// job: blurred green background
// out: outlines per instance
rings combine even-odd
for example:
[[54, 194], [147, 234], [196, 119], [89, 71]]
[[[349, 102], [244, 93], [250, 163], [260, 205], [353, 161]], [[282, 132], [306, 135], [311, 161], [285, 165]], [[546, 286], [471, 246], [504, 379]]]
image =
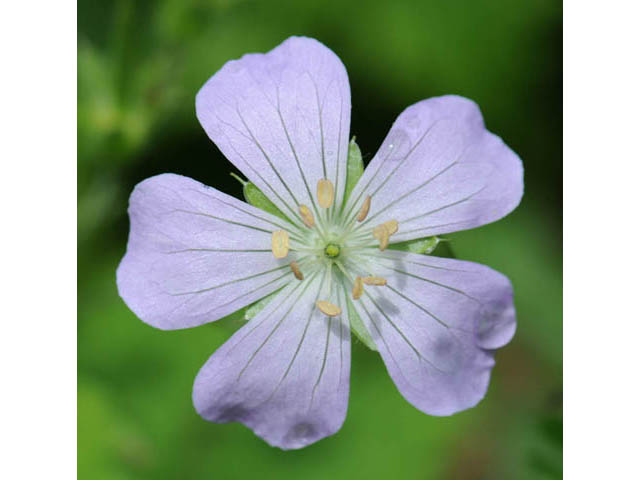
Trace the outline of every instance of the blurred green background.
[[[328, 0], [279, 2], [230, 0], [80, 1], [78, 5], [78, 468], [80, 479], [241, 479], [245, 478], [312, 479], [342, 478], [457, 479], [550, 479], [562, 477], [562, 411], [561, 64], [561, 2], [551, 0], [433, 1], [353, 2]], [[191, 405], [191, 386], [198, 369], [240, 324], [232, 319], [190, 330], [165, 332], [146, 326], [130, 312], [116, 294], [115, 269], [124, 252], [128, 233], [127, 198], [135, 183], [163, 171], [187, 175], [240, 198], [241, 186], [227, 175], [232, 168], [200, 128], [194, 113], [194, 97], [201, 85], [227, 61], [248, 52], [266, 52], [293, 34], [315, 37], [334, 50], [349, 70], [352, 94], [352, 135], [356, 134], [366, 160], [373, 156], [394, 119], [404, 107], [427, 97], [453, 92], [475, 100], [483, 111], [488, 128], [497, 133], [524, 159], [526, 194], [520, 207], [503, 221], [479, 229], [448, 236], [456, 256], [488, 264], [510, 276], [515, 288], [519, 327], [513, 342], [499, 352], [488, 395], [477, 408], [446, 418], [428, 417], [409, 405], [396, 390], [378, 355], [355, 343], [348, 417], [340, 433], [300, 451], [284, 452], [270, 447], [241, 424], [215, 425], [200, 419]]]

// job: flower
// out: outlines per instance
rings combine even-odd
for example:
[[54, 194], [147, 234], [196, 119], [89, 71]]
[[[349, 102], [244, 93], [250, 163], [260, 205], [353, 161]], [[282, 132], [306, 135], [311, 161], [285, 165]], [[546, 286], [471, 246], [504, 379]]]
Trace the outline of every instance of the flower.
[[499, 138], [485, 129], [480, 111], [472, 101], [453, 95], [423, 100], [403, 111], [355, 187], [347, 165], [349, 147], [350, 91], [346, 70], [336, 55], [315, 39], [292, 37], [267, 54], [250, 54], [229, 62], [206, 82], [196, 97], [196, 115], [210, 138], [236, 167], [281, 211], [276, 216], [183, 176], [164, 174], [145, 180], [134, 188], [129, 205], [131, 227], [127, 251], [117, 271], [118, 291], [128, 306], [145, 322], [160, 329], [187, 328], [218, 320], [277, 291], [264, 308], [215, 352], [197, 374], [192, 398], [199, 415], [212, 422], [241, 421], [270, 444], [285, 449], [301, 448], [336, 432], [345, 421], [349, 387], [351, 327], [378, 350], [400, 393], [419, 410], [432, 415], [449, 415], [476, 405], [486, 393], [495, 350], [509, 342], [516, 328], [511, 284], [506, 277], [483, 265], [391, 249], [393, 244], [480, 226], [505, 216], [517, 206], [523, 193], [523, 172], [520, 159]]

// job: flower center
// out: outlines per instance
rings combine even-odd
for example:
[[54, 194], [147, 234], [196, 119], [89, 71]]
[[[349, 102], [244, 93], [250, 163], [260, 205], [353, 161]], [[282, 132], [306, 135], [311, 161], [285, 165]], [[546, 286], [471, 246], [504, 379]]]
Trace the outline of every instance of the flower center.
[[334, 243], [330, 243], [325, 247], [324, 251], [325, 255], [330, 258], [335, 258], [339, 256], [340, 254], [340, 247]]
[[329, 300], [320, 298], [316, 302], [317, 308], [329, 317], [339, 316], [342, 312], [333, 282], [344, 288], [352, 288], [352, 296], [354, 300], [360, 299], [365, 292], [365, 286], [385, 287], [387, 279], [371, 274], [375, 267], [370, 261], [377, 255], [373, 250], [377, 244], [379, 251], [383, 251], [389, 246], [389, 238], [399, 230], [398, 220], [392, 219], [376, 225], [368, 223], [380, 214], [375, 214], [367, 220], [371, 204], [371, 196], [367, 194], [358, 211], [353, 211], [354, 206], [345, 213], [333, 210], [335, 198], [335, 190], [331, 181], [323, 178], [317, 182], [317, 197], [319, 209], [312, 205], [316, 217], [311, 208], [303, 204], [298, 205], [301, 220], [308, 232], [298, 225], [290, 233], [281, 229], [272, 232], [271, 245], [272, 253], [276, 259], [285, 259], [291, 250], [297, 254], [297, 258], [289, 264], [291, 272], [298, 281], [303, 281], [308, 273], [316, 273], [324, 267], [328, 274], [321, 289]]

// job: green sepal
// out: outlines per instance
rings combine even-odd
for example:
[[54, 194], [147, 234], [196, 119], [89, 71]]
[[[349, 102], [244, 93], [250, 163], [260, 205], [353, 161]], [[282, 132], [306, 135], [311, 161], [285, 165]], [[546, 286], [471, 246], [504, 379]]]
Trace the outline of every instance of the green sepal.
[[355, 141], [355, 135], [349, 143], [347, 165], [347, 175], [345, 189], [344, 202], [346, 203], [347, 200], [364, 171], [364, 166], [361, 151]]
[[453, 259], [457, 258], [451, 246], [451, 242], [447, 239], [440, 239], [441, 242], [437, 251], [437, 256], [447, 258], [453, 258]]
[[351, 299], [347, 298], [347, 309], [351, 330], [358, 339], [368, 348], [374, 351], [378, 351], [377, 347], [370, 334], [356, 311]]
[[243, 317], [245, 321], [249, 321], [261, 312], [274, 297], [279, 293], [280, 289], [270, 294], [258, 301], [247, 307], [244, 312], [244, 317]]
[[419, 254], [431, 254], [442, 240], [436, 236], [407, 241], [389, 245], [389, 249], [404, 251]]
[[256, 185], [248, 181], [243, 180], [234, 173], [230, 173], [230, 175], [239, 181], [243, 186], [243, 194], [246, 202], [253, 206], [263, 210], [284, 220], [290, 222], [286, 215], [272, 202], [269, 199]]

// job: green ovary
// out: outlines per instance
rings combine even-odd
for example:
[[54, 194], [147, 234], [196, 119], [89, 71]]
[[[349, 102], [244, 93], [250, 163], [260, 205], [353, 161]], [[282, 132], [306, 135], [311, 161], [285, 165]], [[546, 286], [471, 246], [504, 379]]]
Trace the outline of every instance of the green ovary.
[[340, 252], [340, 248], [338, 245], [330, 243], [325, 247], [324, 252], [327, 257], [331, 258], [335, 258], [339, 256]]

